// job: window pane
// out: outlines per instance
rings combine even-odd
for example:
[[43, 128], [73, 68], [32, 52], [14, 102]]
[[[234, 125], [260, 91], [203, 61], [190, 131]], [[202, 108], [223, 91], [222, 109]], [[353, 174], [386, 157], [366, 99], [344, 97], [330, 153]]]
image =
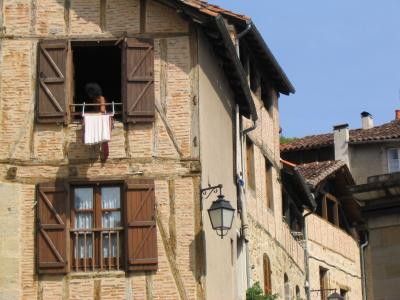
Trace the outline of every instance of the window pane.
[[118, 210], [118, 212], [104, 212], [102, 216], [102, 227], [105, 228], [109, 228], [120, 227], [121, 225], [121, 214]]
[[93, 207], [93, 188], [88, 187], [90, 188], [75, 188], [74, 193], [74, 198], [75, 208], [78, 209], [92, 209]]
[[91, 234], [87, 234], [86, 237], [86, 248], [85, 245], [85, 239], [83, 234], [80, 234], [78, 238], [78, 244], [76, 248], [75, 257], [76, 258], [82, 259], [85, 258], [85, 247], [86, 249], [86, 258], [92, 258], [93, 256], [93, 243], [92, 236]]
[[400, 166], [398, 149], [389, 149], [388, 152], [389, 171], [391, 173], [400, 171]]
[[102, 187], [101, 189], [102, 203], [102, 207], [103, 209], [112, 208], [120, 208], [120, 196], [121, 192], [120, 191], [120, 187]]
[[77, 213], [75, 219], [75, 228], [78, 229], [89, 229], [93, 227], [93, 220], [92, 213]]
[[109, 237], [108, 233], [105, 233], [103, 236], [103, 256], [104, 258], [108, 258], [110, 253], [111, 258], [112, 257], [116, 257], [117, 255], [117, 237], [115, 233], [110, 235], [111, 237], [111, 245], [109, 242]]

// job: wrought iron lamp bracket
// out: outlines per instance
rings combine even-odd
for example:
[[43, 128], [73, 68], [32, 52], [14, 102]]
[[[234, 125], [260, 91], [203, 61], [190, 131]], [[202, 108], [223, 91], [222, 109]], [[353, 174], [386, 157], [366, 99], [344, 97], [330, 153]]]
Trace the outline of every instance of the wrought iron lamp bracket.
[[202, 210], [203, 206], [202, 200], [204, 199], [208, 199], [213, 193], [216, 194], [219, 192], [220, 197], [222, 195], [222, 191], [223, 185], [221, 184], [214, 186], [209, 185], [209, 187], [201, 189], [200, 188], [201, 198], [201, 208]]

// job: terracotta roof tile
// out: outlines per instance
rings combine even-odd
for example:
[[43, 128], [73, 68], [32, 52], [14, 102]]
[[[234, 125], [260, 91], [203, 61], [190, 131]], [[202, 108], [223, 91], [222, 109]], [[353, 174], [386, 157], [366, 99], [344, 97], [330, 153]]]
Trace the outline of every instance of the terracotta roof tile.
[[[350, 143], [353, 143], [367, 141], [381, 141], [400, 138], [400, 120], [396, 120], [368, 129], [356, 129], [350, 130]], [[328, 133], [330, 134], [312, 135], [297, 139], [289, 143], [281, 145], [281, 151], [284, 152], [313, 149], [333, 145], [333, 133]]]
[[347, 168], [347, 165], [342, 161], [324, 161], [320, 162], [314, 162], [305, 164], [297, 165], [296, 168], [299, 172], [304, 178], [306, 182], [315, 188], [319, 183], [332, 174], [338, 170], [343, 167]]
[[198, 9], [203, 12], [209, 14], [213, 16], [220, 14], [222, 14], [226, 16], [229, 16], [242, 21], [249, 21], [250, 19], [251, 18], [222, 8], [218, 6], [211, 4], [206, 1], [198, 0], [179, 0], [182, 2], [197, 9]]

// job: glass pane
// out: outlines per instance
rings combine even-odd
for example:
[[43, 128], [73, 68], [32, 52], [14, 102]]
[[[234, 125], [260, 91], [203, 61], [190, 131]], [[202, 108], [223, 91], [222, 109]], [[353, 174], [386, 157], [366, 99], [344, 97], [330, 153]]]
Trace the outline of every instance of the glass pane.
[[104, 212], [102, 216], [102, 227], [105, 228], [109, 228], [120, 227], [121, 225], [121, 214], [118, 210], [117, 212]]
[[78, 244], [76, 245], [75, 258], [77, 258], [81, 259], [85, 258], [85, 247], [86, 249], [86, 258], [92, 258], [93, 256], [93, 243], [92, 236], [91, 234], [87, 234], [86, 237], [86, 248], [85, 245], [85, 239], [83, 234], [79, 234], [78, 240]]
[[76, 209], [92, 209], [93, 207], [93, 188], [87, 187], [83, 188], [75, 188], [74, 191], [74, 204]]
[[400, 165], [398, 149], [389, 149], [388, 153], [389, 167], [389, 172], [391, 173], [400, 171]]
[[234, 211], [225, 209], [223, 211], [223, 227], [226, 228], [231, 228], [234, 215]]
[[114, 208], [120, 208], [120, 197], [121, 193], [120, 191], [120, 187], [102, 187], [101, 190], [102, 203], [102, 207], [103, 209]]
[[75, 228], [78, 229], [89, 229], [93, 227], [93, 220], [92, 213], [77, 213], [75, 219]]
[[221, 209], [217, 209], [209, 211], [209, 214], [211, 221], [213, 229], [220, 228], [222, 224], [222, 218], [221, 213], [222, 215]]
[[[111, 257], [117, 257], [117, 238], [116, 233], [112, 234], [111, 235], [111, 245], [110, 245], [109, 240], [109, 236], [108, 233], [104, 233], [103, 238], [103, 256], [104, 258], [108, 258], [109, 256], [109, 252], [111, 255]], [[111, 250], [110, 247], [110, 246], [111, 246]]]
[[398, 159], [398, 150], [396, 149], [390, 149], [389, 151], [389, 155], [390, 159]]

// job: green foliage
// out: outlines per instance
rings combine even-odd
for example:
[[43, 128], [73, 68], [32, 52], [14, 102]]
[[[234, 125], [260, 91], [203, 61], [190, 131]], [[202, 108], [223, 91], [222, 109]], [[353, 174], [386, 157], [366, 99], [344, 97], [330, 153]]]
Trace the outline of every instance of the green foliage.
[[292, 137], [287, 137], [281, 136], [280, 139], [280, 144], [286, 144], [291, 142], [297, 139], [298, 138]]
[[256, 283], [246, 291], [246, 300], [274, 300], [278, 299], [278, 294], [265, 294], [260, 286], [259, 282], [256, 282]]

